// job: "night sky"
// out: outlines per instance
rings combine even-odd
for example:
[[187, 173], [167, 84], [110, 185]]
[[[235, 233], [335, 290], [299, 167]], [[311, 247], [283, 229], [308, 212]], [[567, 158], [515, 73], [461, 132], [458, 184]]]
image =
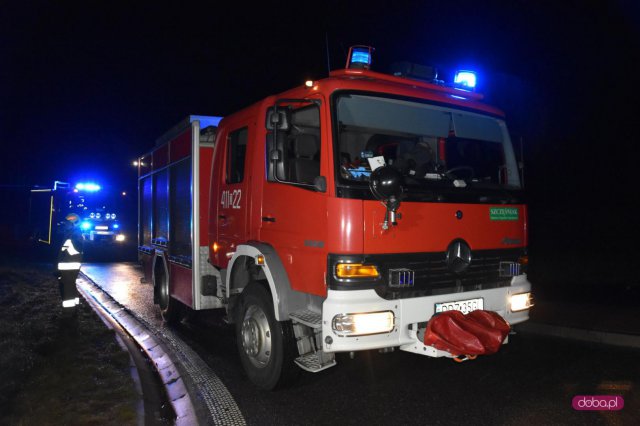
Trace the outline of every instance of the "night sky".
[[[329, 62], [331, 69], [343, 68], [347, 48], [354, 43], [375, 46], [374, 68], [383, 71], [391, 62], [404, 59], [438, 66], [442, 70], [466, 67], [480, 70], [480, 85], [488, 100], [505, 110], [513, 134], [523, 138], [526, 169], [525, 181], [530, 206], [532, 257], [562, 270], [566, 276], [593, 276], [597, 272], [620, 281], [636, 279], [629, 266], [637, 264], [638, 248], [638, 129], [640, 109], [637, 105], [640, 52], [640, 5], [634, 0], [588, 1], [378, 1], [354, 2], [344, 1], [312, 2], [267, 1], [256, 7], [243, 2], [174, 3], [168, 7], [154, 2], [87, 1], [83, 2], [9, 2], [0, 7], [0, 144], [9, 152], [1, 157], [0, 185], [50, 185], [53, 180], [92, 179], [124, 188], [135, 189], [135, 173], [130, 161], [152, 147], [156, 138], [189, 114], [225, 115], [262, 98], [302, 83], [305, 79], [326, 77]], [[580, 267], [592, 259], [604, 259], [599, 272]], [[614, 253], [625, 252], [624, 265], [613, 265]], [[557, 273], [540, 267], [539, 275]]]

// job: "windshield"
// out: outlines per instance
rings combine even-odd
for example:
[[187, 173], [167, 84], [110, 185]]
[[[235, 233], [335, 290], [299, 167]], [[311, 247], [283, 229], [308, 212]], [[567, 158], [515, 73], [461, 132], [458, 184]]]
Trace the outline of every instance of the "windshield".
[[371, 171], [380, 165], [390, 165], [400, 170], [405, 178], [406, 189], [419, 188], [456, 187], [462, 190], [472, 188], [516, 189], [520, 187], [519, 175], [505, 121], [486, 115], [412, 101], [356, 94], [344, 94], [335, 99], [338, 134], [338, 154], [340, 180], [344, 183], [368, 182]]

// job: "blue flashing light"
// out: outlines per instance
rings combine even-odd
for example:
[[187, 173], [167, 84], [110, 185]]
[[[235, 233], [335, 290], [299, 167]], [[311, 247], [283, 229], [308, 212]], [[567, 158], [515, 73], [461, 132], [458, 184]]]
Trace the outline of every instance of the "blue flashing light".
[[358, 48], [354, 48], [354, 49], [352, 53], [351, 63], [359, 63], [369, 65], [371, 62], [371, 56], [368, 50], [369, 49]]
[[113, 229], [119, 229], [120, 225], [119, 227], [119, 224], [115, 223], [117, 224], [114, 224], [112, 225]]
[[475, 72], [471, 71], [466, 71], [462, 70], [456, 72], [454, 80], [454, 84], [459, 87], [465, 89], [474, 90], [476, 86], [477, 80], [477, 76]]
[[79, 183], [75, 185], [76, 190], [93, 192], [101, 190], [101, 186], [97, 184], [93, 183]]
[[90, 221], [83, 221], [81, 224], [81, 229], [84, 230], [88, 230], [90, 229], [92, 225]]
[[360, 68], [369, 69], [372, 62], [372, 54], [373, 48], [366, 46], [354, 46], [350, 48], [348, 61], [347, 64], [347, 68]]

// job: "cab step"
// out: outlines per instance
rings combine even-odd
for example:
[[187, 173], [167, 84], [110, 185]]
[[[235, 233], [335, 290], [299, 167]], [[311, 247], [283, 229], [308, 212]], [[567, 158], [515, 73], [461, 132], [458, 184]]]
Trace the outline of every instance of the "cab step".
[[336, 365], [335, 354], [331, 353], [325, 353], [322, 349], [321, 335], [322, 323], [322, 314], [306, 309], [289, 313], [289, 316], [292, 322], [300, 356], [295, 359], [295, 363], [304, 370], [315, 373], [326, 369]]
[[293, 312], [289, 315], [293, 323], [300, 323], [314, 329], [318, 329], [321, 328], [322, 322], [322, 318], [321, 314], [307, 309]]
[[305, 354], [295, 359], [295, 363], [301, 368], [307, 371], [315, 373], [327, 369], [336, 365], [335, 357], [333, 353], [329, 354], [326, 354], [322, 351], [318, 351]]

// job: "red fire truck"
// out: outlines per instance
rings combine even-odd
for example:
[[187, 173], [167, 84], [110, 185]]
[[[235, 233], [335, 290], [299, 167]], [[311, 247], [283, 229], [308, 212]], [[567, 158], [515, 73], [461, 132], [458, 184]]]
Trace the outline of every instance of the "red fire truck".
[[139, 158], [139, 255], [145, 274], [154, 287], [154, 298], [167, 322], [179, 319], [185, 309], [225, 309], [228, 321], [235, 325], [240, 358], [250, 380], [267, 390], [289, 382], [301, 368], [315, 373], [335, 365], [335, 352], [397, 349], [434, 357], [452, 357], [459, 355], [424, 343], [424, 334], [430, 319], [442, 311], [494, 311], [512, 325], [527, 320], [532, 301], [527, 273], [527, 211], [523, 201], [518, 167], [502, 111], [481, 102], [482, 96], [474, 91], [475, 74], [461, 71], [452, 85], [439, 80], [432, 68], [402, 63], [392, 75], [370, 70], [372, 48], [360, 46], [351, 48], [345, 69], [330, 72], [330, 76], [269, 97], [225, 118], [190, 116], [159, 139], [151, 152]]

